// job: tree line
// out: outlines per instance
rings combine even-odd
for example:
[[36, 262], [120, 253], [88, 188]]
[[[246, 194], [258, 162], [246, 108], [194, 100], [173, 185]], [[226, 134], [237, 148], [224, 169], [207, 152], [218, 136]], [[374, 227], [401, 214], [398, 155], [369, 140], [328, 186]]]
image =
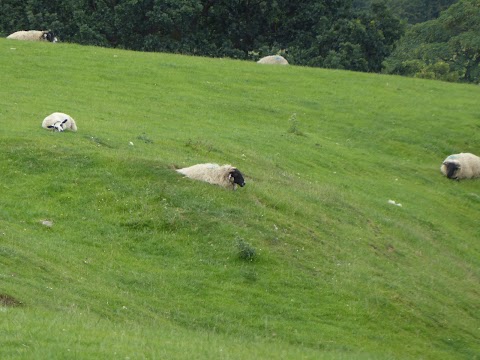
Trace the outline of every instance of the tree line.
[[[420, 27], [433, 21], [440, 21], [442, 17], [412, 26], [419, 18], [413, 19], [402, 18], [406, 12], [414, 12], [424, 6], [429, 8], [423, 11], [426, 17], [432, 17], [455, 0], [384, 0], [380, 2], [369, 0], [269, 0], [35, 0], [1, 0], [0, 5], [0, 34], [5, 35], [20, 29], [51, 29], [65, 42], [142, 51], [154, 51], [206, 56], [256, 60], [263, 56], [281, 52], [292, 64], [370, 72], [386, 72], [415, 76], [445, 66], [432, 58], [419, 58], [420, 54], [412, 47], [420, 41], [429, 41], [433, 35], [445, 36], [452, 33], [451, 26], [433, 26], [429, 37], [423, 38], [417, 33], [426, 33]], [[471, 56], [468, 70], [452, 69], [458, 77], [451, 76], [435, 77], [453, 81], [475, 81], [475, 55], [465, 55], [476, 50], [469, 47], [462, 56]], [[478, 7], [480, 0], [460, 0], [456, 5]], [[403, 51], [411, 51], [415, 58], [409, 59]], [[472, 23], [480, 18], [465, 20], [465, 25]], [[476, 33], [468, 45], [474, 46]], [[457, 50], [466, 48], [459, 45]], [[407, 40], [413, 36], [415, 41]]]
[[[441, 12], [445, 10], [458, 0], [384, 0], [386, 4], [393, 13], [401, 18], [406, 20], [409, 24], [416, 24], [437, 18]], [[374, 2], [379, 0], [353, 0], [353, 7], [359, 9], [364, 9], [369, 7]]]
[[410, 28], [398, 43], [391, 56], [384, 61], [384, 69], [386, 73], [457, 82], [480, 83], [480, 0], [460, 0], [446, 10], [436, 19], [414, 25]]

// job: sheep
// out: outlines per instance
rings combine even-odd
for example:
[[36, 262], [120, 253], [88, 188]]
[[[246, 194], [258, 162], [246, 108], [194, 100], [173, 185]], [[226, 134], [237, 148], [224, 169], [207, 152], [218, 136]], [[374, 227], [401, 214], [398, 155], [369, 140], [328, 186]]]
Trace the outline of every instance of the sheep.
[[453, 179], [457, 180], [464, 179], [476, 178], [480, 177], [480, 157], [470, 153], [460, 153], [458, 154], [453, 154], [447, 157], [443, 162], [440, 169], [443, 175], [447, 176], [449, 179]]
[[245, 182], [242, 174], [237, 168], [227, 164], [222, 166], [210, 163], [206, 163], [204, 164], [198, 164], [188, 167], [175, 170], [178, 172], [192, 179], [203, 181], [224, 187], [228, 189], [236, 190], [238, 184], [241, 187], [245, 186]]
[[58, 41], [58, 40], [53, 33], [54, 32], [48, 31], [30, 30], [28, 31], [18, 31], [7, 36], [7, 39], [21, 40], [38, 41], [46, 41], [54, 43]]
[[44, 119], [42, 123], [42, 127], [47, 130], [52, 129], [53, 131], [57, 131], [61, 132], [65, 130], [77, 131], [77, 127], [74, 119], [70, 116], [66, 114], [57, 112], [51, 114]]
[[279, 55], [270, 55], [272, 56], [267, 56], [262, 58], [258, 61], [256, 62], [259, 64], [272, 64], [282, 65], [286, 65], [290, 64], [288, 62], [283, 56]]

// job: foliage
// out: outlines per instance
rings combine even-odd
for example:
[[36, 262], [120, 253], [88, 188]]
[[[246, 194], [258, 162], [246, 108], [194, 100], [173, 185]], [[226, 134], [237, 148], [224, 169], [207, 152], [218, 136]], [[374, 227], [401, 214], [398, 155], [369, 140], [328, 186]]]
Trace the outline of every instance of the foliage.
[[382, 62], [390, 53], [393, 49], [395, 41], [399, 39], [404, 32], [404, 28], [399, 19], [393, 16], [383, 4], [375, 4], [370, 12], [359, 13], [354, 19], [338, 18], [331, 23], [326, 19], [320, 22], [323, 26], [317, 33], [314, 39], [309, 42], [303, 42], [300, 48], [296, 42], [289, 45], [289, 52], [297, 64], [329, 68], [346, 69], [358, 71], [364, 71], [377, 72], [381, 70]]
[[431, 21], [413, 26], [399, 43], [397, 48], [385, 62], [385, 69], [386, 73], [437, 79], [449, 81], [458, 81], [480, 83], [480, 0], [461, 0], [446, 11], [436, 20]]
[[15, 0], [3, 0], [0, 5], [0, 33], [8, 34], [19, 29], [35, 28], [42, 29], [53, 29], [63, 41], [144, 51], [154, 51], [218, 57], [227, 57], [243, 59], [268, 55], [288, 48], [287, 58], [294, 64], [374, 72], [380, 71], [382, 60], [391, 52], [394, 43], [404, 31], [399, 19], [393, 16], [384, 5], [375, 4], [360, 14], [351, 9], [351, 0], [338, 0], [326, 2], [307, 0], [293, 2], [289, 0], [266, 1], [246, 0], [64, 0], [51, 0], [46, 3], [39, 0], [31, 0], [21, 3]]
[[[409, 24], [414, 24], [423, 22], [437, 18], [443, 10], [444, 11], [458, 0], [385, 0], [385, 3], [392, 12], [399, 17], [407, 20]], [[353, 0], [353, 7], [356, 9], [365, 9], [379, 0]]]

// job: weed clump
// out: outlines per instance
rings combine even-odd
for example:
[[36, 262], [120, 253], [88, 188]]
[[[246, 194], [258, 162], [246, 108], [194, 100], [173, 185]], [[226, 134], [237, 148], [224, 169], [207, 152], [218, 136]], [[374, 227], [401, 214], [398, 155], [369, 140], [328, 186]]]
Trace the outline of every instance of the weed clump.
[[137, 139], [142, 141], [147, 144], [153, 144], [154, 142], [153, 140], [148, 137], [145, 133], [143, 133], [137, 137]]
[[249, 283], [253, 283], [257, 281], [258, 279], [258, 273], [248, 265], [249, 269], [243, 269], [241, 274], [242, 274], [243, 277], [245, 282]]
[[112, 146], [102, 139], [94, 136], [88, 135], [85, 136], [88, 138], [98, 146], [104, 146], [110, 148], [112, 148]]
[[255, 259], [256, 255], [256, 251], [254, 247], [253, 247], [242, 239], [237, 239], [237, 250], [238, 256], [241, 260], [252, 261]]
[[299, 136], [305, 136], [305, 135], [299, 128], [299, 121], [297, 120], [296, 113], [294, 113], [290, 116], [289, 120], [290, 128], [289, 126], [288, 133], [292, 133]]
[[207, 141], [203, 140], [198, 140], [188, 139], [187, 144], [186, 142], [185, 146], [197, 152], [202, 152], [211, 153], [209, 152], [217, 151], [213, 145]]

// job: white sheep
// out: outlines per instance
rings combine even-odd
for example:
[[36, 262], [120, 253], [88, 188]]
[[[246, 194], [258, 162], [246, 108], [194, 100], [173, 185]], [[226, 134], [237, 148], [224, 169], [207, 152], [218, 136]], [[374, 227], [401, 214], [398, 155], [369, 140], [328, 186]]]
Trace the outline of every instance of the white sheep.
[[178, 169], [176, 171], [192, 179], [208, 182], [208, 183], [218, 185], [229, 189], [236, 190], [238, 184], [241, 187], [245, 186], [245, 182], [242, 174], [237, 168], [230, 165], [223, 165], [221, 166], [217, 164], [205, 163], [207, 164], [198, 164], [186, 168]]
[[51, 114], [44, 119], [42, 123], [42, 127], [48, 130], [52, 130], [61, 132], [65, 130], [77, 131], [77, 127], [74, 119], [70, 116], [66, 114], [57, 112]]
[[279, 55], [270, 55], [272, 56], [267, 56], [262, 58], [258, 61], [256, 62], [259, 64], [271, 64], [282, 65], [286, 65], [290, 64], [288, 62], [283, 56]]
[[21, 40], [38, 41], [46, 41], [55, 43], [55, 42], [59, 41], [51, 31], [27, 30], [29, 31], [18, 31], [7, 36], [7, 39]]
[[453, 154], [447, 157], [443, 162], [440, 169], [443, 175], [447, 176], [448, 178], [457, 180], [464, 179], [476, 178], [480, 177], [480, 157], [470, 153], [461, 153], [457, 154]]

